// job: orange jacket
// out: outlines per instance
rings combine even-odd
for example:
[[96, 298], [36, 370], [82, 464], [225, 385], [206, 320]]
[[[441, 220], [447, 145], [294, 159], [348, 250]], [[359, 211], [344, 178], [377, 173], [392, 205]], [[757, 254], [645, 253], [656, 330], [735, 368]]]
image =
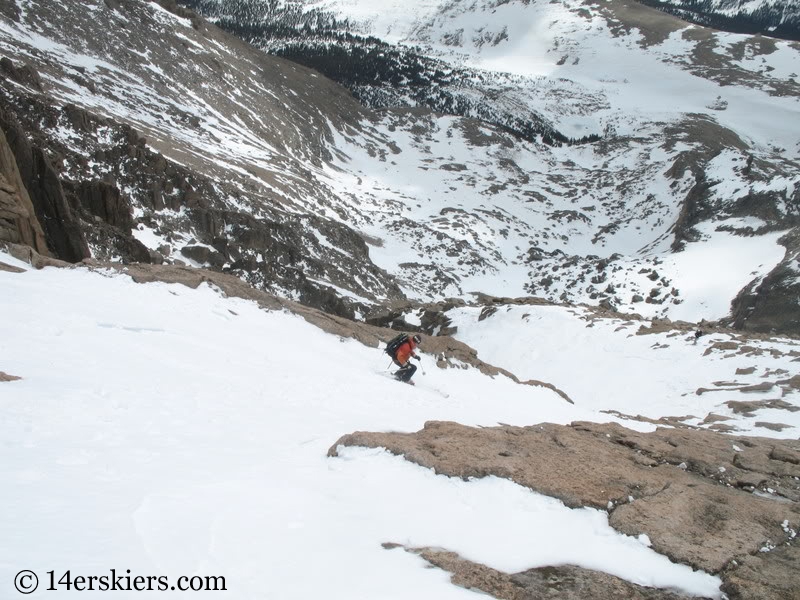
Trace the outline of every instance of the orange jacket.
[[407, 341], [400, 345], [397, 350], [395, 356], [395, 360], [402, 365], [404, 365], [409, 361], [410, 357], [415, 355], [414, 351], [417, 345], [410, 336]]

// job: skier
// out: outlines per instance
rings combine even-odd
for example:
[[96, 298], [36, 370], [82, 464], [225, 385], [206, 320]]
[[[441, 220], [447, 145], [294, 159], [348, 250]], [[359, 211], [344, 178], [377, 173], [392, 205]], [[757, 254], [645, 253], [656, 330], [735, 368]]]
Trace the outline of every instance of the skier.
[[418, 368], [409, 360], [413, 358], [420, 362], [420, 357], [413, 351], [421, 344], [421, 339], [419, 335], [415, 334], [400, 345], [396, 350], [393, 357], [393, 362], [400, 367], [394, 374], [395, 378], [403, 382], [413, 384], [410, 380]]

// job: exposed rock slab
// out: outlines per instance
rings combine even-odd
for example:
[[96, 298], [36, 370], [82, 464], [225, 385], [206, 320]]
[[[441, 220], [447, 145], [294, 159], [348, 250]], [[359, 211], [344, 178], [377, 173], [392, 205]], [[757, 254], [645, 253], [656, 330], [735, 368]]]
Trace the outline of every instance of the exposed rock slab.
[[0, 382], [9, 382], [19, 380], [22, 378], [12, 375], [10, 375], [2, 371], [0, 371]]
[[21, 269], [21, 268], [10, 265], [1, 261], [0, 262], [0, 271], [15, 273], [20, 273], [25, 272], [25, 269]]
[[455, 553], [433, 548], [406, 549], [417, 554], [433, 565], [451, 573], [451, 582], [464, 588], [482, 591], [496, 598], [506, 600], [537, 600], [551, 598], [561, 600], [616, 600], [622, 598], [633, 600], [676, 600], [686, 597], [667, 590], [643, 587], [605, 573], [570, 565], [536, 568], [517, 573], [510, 574], [464, 559]]
[[[611, 526], [628, 535], [648, 534], [654, 549], [674, 560], [714, 573], [735, 572], [732, 562], [760, 552], [767, 544], [780, 545], [794, 541], [784, 524], [797, 531], [800, 520], [800, 465], [800, 442], [762, 438], [736, 438], [713, 432], [682, 429], [659, 429], [651, 434], [632, 431], [615, 424], [575, 423], [569, 426], [546, 424], [524, 427], [506, 426], [478, 429], [447, 422], [428, 422], [422, 430], [412, 434], [359, 432], [341, 437], [328, 454], [336, 455], [338, 445], [380, 447], [442, 474], [464, 478], [492, 475], [505, 477], [541, 493], [561, 499], [567, 506], [609, 509]], [[745, 490], [769, 490], [771, 497], [762, 497]]]
[[787, 600], [800, 600], [800, 577], [796, 568], [800, 562], [800, 548], [796, 545], [788, 546], [784, 545], [769, 552], [760, 553], [745, 557], [741, 563], [730, 570], [721, 589], [728, 595], [730, 600], [746, 600], [764, 598]]

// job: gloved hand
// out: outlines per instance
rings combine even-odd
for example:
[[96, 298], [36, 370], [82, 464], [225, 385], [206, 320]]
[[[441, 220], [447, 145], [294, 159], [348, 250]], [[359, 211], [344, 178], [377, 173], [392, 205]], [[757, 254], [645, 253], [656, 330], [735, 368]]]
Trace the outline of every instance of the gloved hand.
[[416, 354], [413, 358], [418, 361], [421, 361], [421, 357], [417, 355]]

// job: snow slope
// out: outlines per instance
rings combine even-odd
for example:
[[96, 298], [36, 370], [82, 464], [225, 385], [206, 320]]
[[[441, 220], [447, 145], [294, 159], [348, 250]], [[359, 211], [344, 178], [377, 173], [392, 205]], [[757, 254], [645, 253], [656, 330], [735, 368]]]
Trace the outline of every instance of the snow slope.
[[[495, 313], [481, 319], [481, 309], [468, 307], [447, 312], [457, 330], [455, 337], [477, 349], [481, 359], [509, 370], [523, 378], [535, 378], [550, 382], [566, 392], [578, 406], [655, 419], [671, 415], [690, 425], [713, 427], [719, 420], [705, 418], [712, 414], [727, 418], [725, 424], [734, 427], [737, 434], [796, 439], [800, 434], [800, 394], [786, 385], [786, 391], [777, 385], [755, 390], [753, 386], [787, 379], [796, 374], [800, 343], [792, 339], [746, 340], [727, 350], [714, 348], [715, 344], [732, 342], [737, 336], [726, 333], [712, 333], [695, 340], [694, 330], [635, 335], [640, 328], [649, 325], [640, 321], [596, 318], [593, 312], [582, 307], [544, 306], [501, 306]], [[742, 402], [763, 402], [768, 405], [743, 412], [734, 409]], [[764, 423], [779, 423], [785, 426], [781, 432], [770, 431]], [[769, 401], [788, 403], [783, 408], [769, 407]]]
[[[614, 533], [602, 511], [574, 510], [501, 479], [462, 481], [439, 476], [379, 450], [345, 449], [341, 458], [326, 458], [326, 450], [341, 434], [357, 430], [416, 430], [431, 418], [486, 425], [610, 419], [589, 406], [569, 405], [552, 392], [461, 369], [439, 371], [426, 356], [416, 387], [406, 387], [384, 376], [385, 362], [381, 351], [325, 334], [292, 314], [260, 311], [252, 302], [224, 298], [211, 289], [159, 284], [139, 285], [119, 274], [50, 268], [18, 274], [0, 271], [0, 368], [23, 379], [0, 385], [0, 438], [5, 446], [0, 472], [5, 487], [0, 499], [0, 579], [4, 590], [18, 570], [31, 569], [46, 581], [46, 571], [98, 577], [114, 569], [144, 576], [225, 576], [229, 598], [252, 598], [268, 591], [278, 598], [469, 598], [477, 595], [449, 584], [446, 574], [427, 568], [418, 557], [380, 547], [384, 542], [444, 547], [501, 570], [514, 571], [538, 565], [571, 563], [609, 572], [642, 584], [679, 588], [689, 593], [720, 598], [718, 579], [669, 562], [638, 540]], [[20, 266], [15, 260], [0, 254], [1, 261]]]

